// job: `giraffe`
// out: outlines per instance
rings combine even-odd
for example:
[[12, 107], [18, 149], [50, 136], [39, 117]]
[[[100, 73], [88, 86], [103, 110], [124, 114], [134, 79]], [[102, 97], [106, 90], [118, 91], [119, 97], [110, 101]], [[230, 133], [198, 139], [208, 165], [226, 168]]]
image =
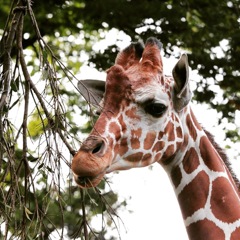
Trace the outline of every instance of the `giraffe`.
[[240, 205], [239, 184], [227, 163], [226, 156], [215, 142], [211, 134], [203, 129], [197, 120], [190, 106], [192, 95], [189, 84], [189, 72], [188, 57], [183, 53], [172, 71], [172, 77], [164, 76], [161, 54], [162, 45], [160, 41], [153, 37], [146, 40], [145, 46], [140, 43], [133, 43], [117, 55], [114, 66], [107, 70], [107, 76], [106, 81], [86, 80], [80, 81], [78, 87], [83, 96], [94, 105], [98, 106], [97, 112], [99, 116], [90, 134], [82, 144], [72, 161], [72, 170], [76, 182], [81, 188], [96, 187], [106, 174], [114, 171], [147, 166], [157, 161], [168, 174], [178, 200], [188, 235], [190, 240], [240, 240]]

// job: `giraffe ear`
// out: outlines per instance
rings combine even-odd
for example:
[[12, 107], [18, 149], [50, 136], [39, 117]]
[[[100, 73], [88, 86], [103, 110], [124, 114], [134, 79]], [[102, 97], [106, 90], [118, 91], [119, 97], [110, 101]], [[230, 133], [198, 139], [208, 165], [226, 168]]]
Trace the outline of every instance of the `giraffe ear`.
[[188, 59], [187, 54], [182, 54], [182, 55], [177, 63], [173, 69], [172, 74], [173, 74], [174, 82], [174, 92], [173, 101], [174, 107], [176, 111], [180, 111], [190, 102], [192, 94], [190, 90], [189, 81], [189, 70]]
[[81, 94], [85, 99], [88, 102], [94, 105], [95, 106], [99, 106], [99, 104], [103, 97], [105, 90], [105, 81], [99, 80], [92, 80], [89, 79], [85, 80], [80, 80], [78, 83], [78, 88]]

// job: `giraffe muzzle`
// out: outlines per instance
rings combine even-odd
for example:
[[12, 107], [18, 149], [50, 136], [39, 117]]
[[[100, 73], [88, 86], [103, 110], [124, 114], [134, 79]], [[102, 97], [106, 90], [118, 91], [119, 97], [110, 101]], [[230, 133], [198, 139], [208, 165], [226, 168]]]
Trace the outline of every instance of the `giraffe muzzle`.
[[106, 155], [107, 150], [107, 146], [106, 142], [102, 137], [94, 135], [90, 135], [83, 143], [81, 147], [77, 153], [74, 157], [72, 161], [72, 169], [76, 183], [83, 188], [95, 187], [101, 181], [104, 176], [109, 165], [108, 157]]

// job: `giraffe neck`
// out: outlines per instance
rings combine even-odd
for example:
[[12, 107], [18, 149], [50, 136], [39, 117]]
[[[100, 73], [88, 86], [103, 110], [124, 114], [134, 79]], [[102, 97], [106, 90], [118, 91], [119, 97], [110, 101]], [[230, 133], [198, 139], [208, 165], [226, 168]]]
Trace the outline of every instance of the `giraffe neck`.
[[197, 122], [191, 110], [184, 115], [184, 120], [186, 124], [185, 129], [185, 140], [181, 148], [169, 165], [165, 167], [173, 184], [176, 195], [180, 206], [187, 231], [190, 239], [198, 240], [227, 240], [240, 239], [240, 197], [235, 183], [227, 167], [204, 131]]

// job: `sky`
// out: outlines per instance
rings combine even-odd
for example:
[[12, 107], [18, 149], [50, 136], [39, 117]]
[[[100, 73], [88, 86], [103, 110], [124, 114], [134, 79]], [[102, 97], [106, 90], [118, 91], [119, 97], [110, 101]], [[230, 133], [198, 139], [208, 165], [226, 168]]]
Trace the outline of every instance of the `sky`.
[[[110, 186], [112, 190], [118, 194], [120, 201], [126, 199], [127, 203], [126, 208], [117, 213], [121, 219], [118, 223], [118, 230], [122, 240], [130, 240], [135, 239], [142, 240], [149, 239], [153, 240], [157, 239], [172, 240], [180, 239], [184, 240], [188, 239], [177, 200], [169, 179], [166, 173], [157, 162], [150, 167], [132, 169], [109, 174]], [[199, 122], [216, 137], [217, 142], [223, 147], [228, 143], [224, 139], [223, 125], [218, 125], [218, 115], [216, 111], [209, 108], [207, 104], [200, 104], [193, 103], [192, 108]], [[99, 51], [108, 45], [117, 41], [121, 50], [129, 45], [131, 39], [121, 32], [117, 32], [114, 30], [107, 34], [105, 39], [94, 46], [94, 51]], [[105, 73], [100, 73], [95, 69], [84, 66], [78, 78], [81, 79], [105, 79]], [[177, 61], [175, 58], [163, 58], [164, 73], [167, 75], [171, 74], [172, 69]], [[195, 71], [190, 71], [190, 84], [193, 91], [196, 87], [196, 83], [199, 79]], [[240, 169], [240, 159], [234, 159], [232, 162], [234, 170]], [[96, 228], [101, 228], [101, 219], [96, 219], [92, 222], [92, 226]], [[228, 150], [228, 154], [232, 156], [236, 155], [236, 152], [240, 145]], [[113, 232], [116, 237], [120, 239], [117, 232]], [[219, 98], [221, 98], [221, 94], [219, 91]], [[216, 88], [216, 92], [220, 90]], [[240, 121], [236, 124], [240, 125]]]

